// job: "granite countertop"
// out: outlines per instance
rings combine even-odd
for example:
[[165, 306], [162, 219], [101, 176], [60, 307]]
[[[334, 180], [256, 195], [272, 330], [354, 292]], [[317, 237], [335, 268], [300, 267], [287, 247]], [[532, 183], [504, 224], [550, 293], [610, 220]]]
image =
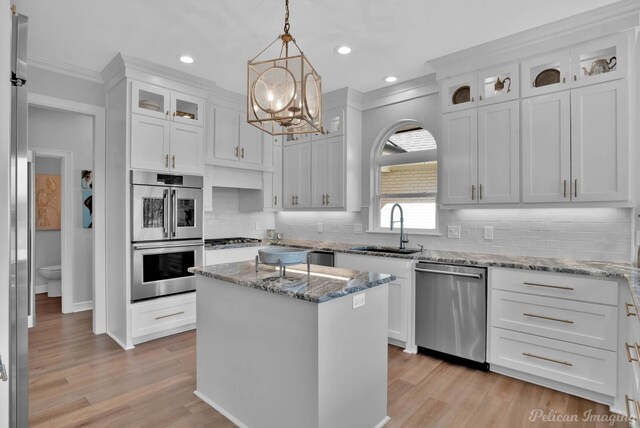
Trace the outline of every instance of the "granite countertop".
[[271, 244], [267, 241], [259, 241], [261, 242], [240, 243], [217, 245], [205, 244], [205, 250], [219, 250], [223, 249], [242, 248], [249, 247], [266, 246]]
[[346, 269], [311, 265], [311, 272], [307, 275], [307, 265], [298, 265], [288, 266], [285, 278], [280, 278], [278, 266], [259, 265], [259, 272], [255, 271], [255, 261], [245, 261], [209, 266], [189, 268], [189, 271], [197, 275], [218, 279], [232, 283], [315, 303], [321, 303], [378, 286], [395, 280], [395, 276], [381, 273], [362, 272]]
[[517, 256], [508, 256], [450, 251], [426, 250], [419, 253], [406, 255], [390, 253], [369, 252], [351, 249], [363, 245], [314, 241], [290, 240], [285, 240], [278, 244], [293, 247], [373, 256], [462, 265], [484, 267], [496, 267], [561, 273], [605, 277], [615, 279], [623, 279], [628, 282], [635, 305], [640, 311], [640, 269], [635, 264], [619, 262], [586, 261], [570, 259]]

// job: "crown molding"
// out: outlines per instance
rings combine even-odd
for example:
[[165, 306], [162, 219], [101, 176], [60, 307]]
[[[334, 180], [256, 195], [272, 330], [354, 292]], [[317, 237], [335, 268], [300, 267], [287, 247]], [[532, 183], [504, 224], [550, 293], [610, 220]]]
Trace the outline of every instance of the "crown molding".
[[61, 74], [67, 75], [102, 84], [104, 83], [101, 73], [93, 70], [64, 62], [32, 55], [29, 55], [28, 60], [28, 65], [34, 67]]
[[436, 72], [438, 80], [460, 74], [498, 64], [516, 61], [526, 57], [564, 48], [573, 44], [584, 42], [594, 38], [625, 31], [638, 26], [640, 22], [640, 3], [636, 0], [624, 0], [618, 2], [557, 21], [469, 48], [427, 61]]
[[390, 86], [364, 93], [362, 97], [362, 109], [363, 111], [426, 96], [439, 93], [439, 88], [436, 79], [435, 72], [427, 75], [422, 76], [395, 84]]

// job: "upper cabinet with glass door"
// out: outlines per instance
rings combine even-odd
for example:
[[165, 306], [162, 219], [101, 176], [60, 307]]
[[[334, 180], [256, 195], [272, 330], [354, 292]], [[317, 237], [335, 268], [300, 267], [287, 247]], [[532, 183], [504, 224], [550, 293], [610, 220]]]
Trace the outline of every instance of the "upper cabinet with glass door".
[[477, 73], [471, 73], [446, 79], [441, 82], [440, 92], [441, 96], [441, 109], [443, 113], [463, 110], [477, 106]]
[[485, 70], [478, 72], [478, 106], [519, 99], [519, 82], [518, 63], [514, 63]]
[[626, 34], [617, 34], [612, 36], [604, 37], [575, 47], [570, 50], [565, 50], [523, 61], [521, 65], [522, 79], [522, 96], [526, 97], [540, 95], [567, 89], [600, 83], [626, 77], [628, 73], [628, 46]]
[[203, 126], [204, 120], [204, 99], [194, 96], [170, 90], [158, 86], [136, 81], [132, 81], [132, 112], [167, 120], [200, 126]]

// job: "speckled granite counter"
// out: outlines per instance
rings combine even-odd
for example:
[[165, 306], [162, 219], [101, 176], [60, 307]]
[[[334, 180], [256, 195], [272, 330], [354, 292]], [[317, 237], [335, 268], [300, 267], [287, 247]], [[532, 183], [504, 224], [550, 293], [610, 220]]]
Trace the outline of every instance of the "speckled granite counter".
[[265, 291], [315, 303], [321, 303], [381, 285], [395, 280], [395, 276], [382, 273], [361, 272], [352, 270], [312, 265], [311, 274], [307, 275], [307, 265], [296, 265], [287, 267], [286, 278], [280, 278], [278, 268], [261, 264], [258, 272], [255, 271], [255, 262], [251, 261], [240, 262], [192, 268], [188, 270], [196, 274], [221, 280]]
[[420, 253], [408, 255], [362, 251], [351, 249], [363, 244], [352, 244], [311, 241], [285, 240], [279, 244], [292, 247], [313, 249], [371, 256], [398, 258], [462, 265], [488, 267], [495, 267], [585, 275], [624, 279], [628, 282], [636, 307], [640, 309], [640, 269], [631, 263], [626, 263], [587, 261], [569, 259], [515, 256], [507, 256], [486, 254], [431, 250], [425, 250]]
[[266, 246], [271, 244], [267, 241], [260, 241], [262, 242], [239, 243], [227, 244], [221, 245], [217, 245], [205, 244], [204, 248], [205, 251], [212, 250], [220, 250], [225, 249], [242, 248], [251, 247]]

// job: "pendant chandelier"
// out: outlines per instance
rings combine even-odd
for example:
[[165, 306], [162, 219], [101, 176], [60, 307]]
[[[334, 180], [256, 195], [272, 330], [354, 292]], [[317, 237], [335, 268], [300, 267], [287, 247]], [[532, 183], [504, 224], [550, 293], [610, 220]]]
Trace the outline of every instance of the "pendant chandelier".
[[[289, 32], [289, 0], [285, 0], [285, 16], [284, 33], [278, 36], [275, 40], [248, 63], [247, 108], [247, 121], [262, 130], [272, 135], [306, 134], [319, 132], [323, 133], [322, 119], [321, 78], [309, 62]], [[258, 60], [260, 56], [272, 47], [279, 40], [281, 41], [279, 57], [267, 60]]]

